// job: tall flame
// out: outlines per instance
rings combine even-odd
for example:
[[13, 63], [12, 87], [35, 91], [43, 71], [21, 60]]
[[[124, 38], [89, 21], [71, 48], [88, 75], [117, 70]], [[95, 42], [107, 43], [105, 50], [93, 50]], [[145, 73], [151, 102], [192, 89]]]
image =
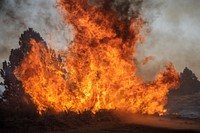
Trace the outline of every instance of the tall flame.
[[41, 113], [49, 109], [51, 109], [57, 112], [68, 111], [68, 110], [77, 112], [87, 110], [95, 112], [101, 109], [113, 109], [127, 111], [134, 113], [153, 114], [157, 113], [161, 115], [165, 113], [166, 109], [164, 107], [167, 101], [167, 94], [169, 90], [175, 87], [179, 84], [180, 79], [172, 64], [166, 65], [166, 70], [159, 73], [156, 77], [154, 81], [145, 83], [143, 79], [136, 75], [137, 68], [134, 62], [134, 57], [136, 49], [136, 45], [139, 40], [142, 41], [143, 37], [139, 34], [144, 24], [144, 20], [136, 15], [132, 20], [120, 18], [115, 11], [101, 7], [92, 6], [85, 0], [60, 0], [58, 4], [64, 12], [63, 16], [66, 22], [72, 24], [74, 28], [74, 39], [73, 43], [67, 52], [65, 52], [65, 63], [59, 60], [54, 51], [47, 48], [42, 42], [38, 42], [31, 38], [31, 49], [28, 55], [23, 60], [20, 66], [15, 69], [15, 75], [22, 81], [24, 89], [31, 97], [34, 103], [37, 105], [39, 113]]

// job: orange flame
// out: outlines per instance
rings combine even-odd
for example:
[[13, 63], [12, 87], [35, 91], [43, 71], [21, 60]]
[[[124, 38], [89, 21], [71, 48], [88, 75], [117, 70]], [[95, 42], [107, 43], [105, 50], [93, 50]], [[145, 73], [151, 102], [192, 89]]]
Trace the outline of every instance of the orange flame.
[[70, 111], [80, 112], [86, 110], [90, 110], [95, 112], [101, 109], [113, 109], [127, 111], [134, 113], [153, 114], [157, 113], [161, 115], [165, 113], [166, 109], [164, 107], [167, 101], [167, 94], [169, 90], [175, 87], [179, 84], [180, 79], [172, 64], [166, 65], [166, 70], [159, 73], [154, 81], [145, 83], [144, 80], [136, 75], [137, 68], [133, 61], [137, 42], [144, 39], [140, 34], [140, 29], [143, 27], [144, 23], [143, 19], [138, 17], [134, 18], [130, 21], [123, 19], [118, 19], [118, 17], [114, 11], [110, 11], [108, 12], [101, 7], [97, 8], [88, 4], [87, 0], [59, 0], [61, 1], [57, 4], [67, 13], [63, 15], [66, 21], [74, 26], [74, 40], [73, 44], [65, 54], [65, 63], [59, 61], [54, 51], [47, 48], [43, 42], [36, 42], [33, 38], [31, 41], [32, 48], [28, 55], [24, 58], [20, 66], [15, 69], [15, 74], [22, 82], [25, 90], [31, 97], [34, 103], [37, 105], [39, 113], [41, 113], [49, 109], [51, 109], [57, 112]]
[[142, 65], [144, 65], [148, 63], [149, 63], [149, 61], [156, 59], [152, 56], [148, 56], [147, 58], [146, 56], [142, 62]]

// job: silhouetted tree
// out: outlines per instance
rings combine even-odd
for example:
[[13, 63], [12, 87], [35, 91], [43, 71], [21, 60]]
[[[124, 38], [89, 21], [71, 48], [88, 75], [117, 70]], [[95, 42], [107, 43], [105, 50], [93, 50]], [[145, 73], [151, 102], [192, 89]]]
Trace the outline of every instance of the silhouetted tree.
[[170, 94], [173, 95], [186, 95], [193, 94], [199, 92], [200, 92], [200, 82], [196, 76], [191, 70], [186, 67], [183, 71], [184, 72], [180, 73], [181, 78], [181, 82], [180, 87], [176, 90], [171, 91]]
[[0, 70], [1, 76], [4, 80], [3, 84], [5, 88], [5, 91], [3, 92], [2, 99], [7, 106], [12, 107], [13, 110], [18, 111], [29, 109], [35, 106], [30, 99], [30, 97], [26, 94], [22, 85], [22, 82], [17, 79], [14, 74], [15, 67], [19, 66], [24, 57], [27, 55], [31, 48], [30, 41], [31, 37], [32, 38], [39, 42], [44, 42], [45, 46], [46, 44], [44, 41], [37, 32], [33, 31], [34, 30], [30, 28], [22, 34], [20, 38], [19, 43], [20, 48], [16, 49], [12, 49], [9, 58], [9, 62], [5, 61], [3, 63], [3, 68]]

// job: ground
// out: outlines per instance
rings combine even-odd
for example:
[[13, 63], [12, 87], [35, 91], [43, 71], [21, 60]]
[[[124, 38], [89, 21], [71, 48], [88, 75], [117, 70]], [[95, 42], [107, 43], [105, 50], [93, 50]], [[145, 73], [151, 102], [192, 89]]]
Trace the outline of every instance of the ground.
[[143, 116], [124, 116], [124, 118], [120, 121], [109, 121], [90, 123], [78, 126], [73, 126], [67, 127], [69, 126], [60, 125], [56, 127], [50, 128], [52, 127], [46, 128], [40, 128], [36, 126], [34, 127], [28, 127], [19, 129], [8, 129], [0, 130], [1, 133], [6, 133], [10, 132], [15, 133], [21, 132], [28, 133], [26, 132], [35, 133], [156, 133], [154, 132], [161, 133], [200, 133], [200, 120], [196, 119], [186, 119], [174, 117]]

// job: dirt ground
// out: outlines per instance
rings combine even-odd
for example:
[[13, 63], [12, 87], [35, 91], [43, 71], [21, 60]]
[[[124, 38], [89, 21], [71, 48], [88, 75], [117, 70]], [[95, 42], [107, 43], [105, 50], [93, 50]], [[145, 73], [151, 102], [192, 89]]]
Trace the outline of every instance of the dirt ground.
[[84, 133], [199, 133], [200, 131], [200, 130], [190, 129], [175, 129], [156, 127], [147, 126], [128, 123], [103, 123], [96, 125], [92, 125], [79, 128], [76, 128], [65, 131], [59, 131], [47, 132], [50, 133]]
[[27, 132], [36, 133], [200, 133], [200, 120], [192, 120], [180, 118], [176, 118], [148, 116], [127, 116], [123, 115], [123, 118], [121, 122], [111, 122], [113, 121], [105, 122], [101, 122], [92, 124], [88, 124], [77, 127], [77, 126], [72, 127], [68, 128], [68, 127], [60, 129], [45, 131], [47, 130], [42, 130], [35, 128], [29, 128], [31, 129], [25, 131], [23, 130], [0, 130], [1, 133], [16, 133], [20, 132], [29, 133]]

